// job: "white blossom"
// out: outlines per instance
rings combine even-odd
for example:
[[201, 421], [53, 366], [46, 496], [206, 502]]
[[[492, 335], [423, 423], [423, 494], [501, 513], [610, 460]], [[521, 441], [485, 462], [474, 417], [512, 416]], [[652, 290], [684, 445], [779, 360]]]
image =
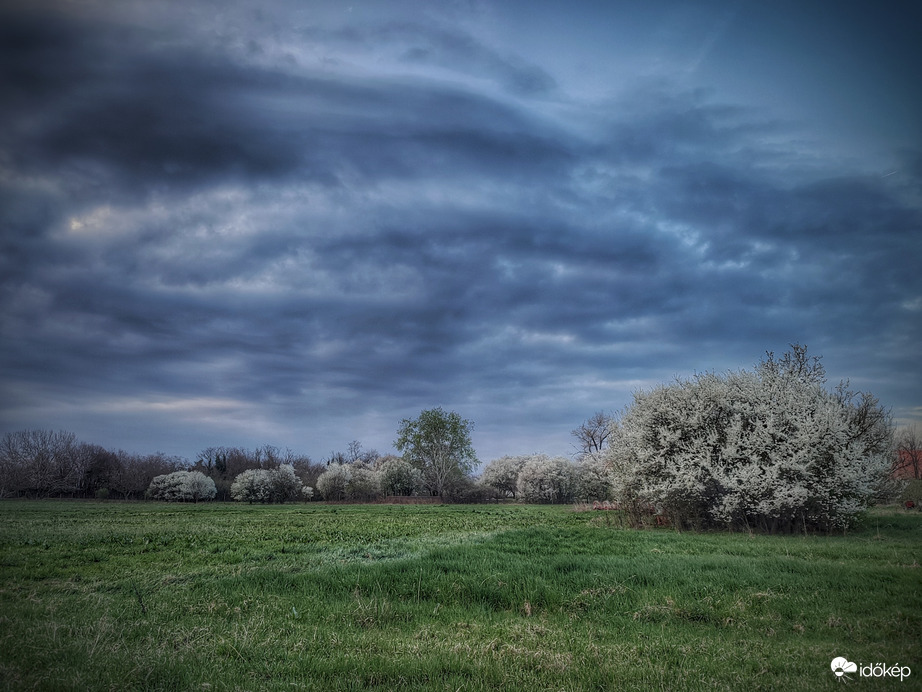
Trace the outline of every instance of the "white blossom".
[[516, 497], [518, 477], [522, 468], [531, 457], [527, 456], [504, 456], [491, 461], [484, 469], [480, 478], [480, 483], [493, 487], [509, 497]]
[[537, 503], [560, 503], [572, 501], [576, 484], [576, 469], [574, 463], [563, 457], [549, 457], [543, 454], [539, 454], [527, 458], [518, 475], [517, 484], [517, 492], [522, 501]]
[[147, 496], [154, 500], [177, 501], [189, 501], [212, 500], [216, 495], [216, 487], [213, 480], [199, 471], [178, 471], [168, 474], [160, 475], [153, 478], [147, 492]]
[[381, 489], [386, 495], [397, 495], [406, 496], [415, 494], [423, 487], [424, 481], [422, 472], [400, 457], [392, 457], [385, 460], [378, 469]]
[[824, 389], [825, 375], [818, 362], [807, 359], [803, 348], [777, 361], [771, 356], [753, 372], [733, 372], [723, 376], [707, 373], [635, 394], [634, 402], [613, 425], [607, 460], [619, 500], [643, 504], [682, 522], [782, 530], [796, 527], [829, 529], [848, 527], [870, 502], [890, 466], [889, 419], [872, 396], [851, 393], [841, 386], [834, 393]]
[[239, 501], [267, 503], [272, 502], [282, 503], [287, 500], [297, 498], [302, 492], [302, 482], [296, 475], [292, 465], [284, 464], [274, 469], [248, 469], [237, 476], [232, 484], [230, 492], [233, 499]]
[[323, 473], [318, 477], [316, 488], [325, 500], [340, 500], [345, 499], [349, 483], [352, 477], [352, 473], [348, 465], [335, 463], [331, 463]]

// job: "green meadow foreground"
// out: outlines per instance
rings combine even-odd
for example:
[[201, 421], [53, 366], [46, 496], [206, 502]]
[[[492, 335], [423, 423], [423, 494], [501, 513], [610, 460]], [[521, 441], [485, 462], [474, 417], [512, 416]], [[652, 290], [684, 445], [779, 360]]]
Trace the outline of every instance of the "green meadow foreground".
[[861, 529], [846, 536], [770, 536], [621, 529], [617, 513], [544, 506], [191, 505], [0, 501], [0, 688], [72, 690], [525, 689], [838, 690], [829, 662], [839, 655], [859, 664], [906, 665], [913, 671], [907, 680], [852, 678], [850, 689], [922, 689], [922, 514], [876, 509]]

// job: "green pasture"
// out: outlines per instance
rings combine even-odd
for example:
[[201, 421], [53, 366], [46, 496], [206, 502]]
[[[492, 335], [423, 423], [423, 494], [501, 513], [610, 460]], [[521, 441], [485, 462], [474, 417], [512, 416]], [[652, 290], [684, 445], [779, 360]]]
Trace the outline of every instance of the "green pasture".
[[874, 510], [859, 531], [837, 536], [773, 536], [622, 529], [617, 513], [542, 506], [259, 505], [0, 501], [0, 689], [85, 690], [804, 690], [841, 689], [828, 664], [837, 655], [856, 662], [910, 665], [913, 675], [905, 681], [853, 678], [848, 689], [922, 689], [922, 515], [894, 509]]

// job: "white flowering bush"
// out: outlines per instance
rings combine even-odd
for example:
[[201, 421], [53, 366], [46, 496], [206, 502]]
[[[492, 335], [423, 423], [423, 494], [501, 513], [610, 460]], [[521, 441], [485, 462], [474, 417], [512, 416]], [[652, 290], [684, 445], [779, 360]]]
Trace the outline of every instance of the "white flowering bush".
[[596, 453], [584, 454], [579, 458], [576, 464], [576, 489], [575, 494], [577, 499], [585, 501], [603, 501], [611, 499], [612, 491], [612, 476], [608, 461], [603, 453], [597, 452]]
[[416, 494], [424, 485], [424, 480], [422, 472], [400, 457], [392, 457], [385, 460], [378, 469], [380, 486], [381, 491], [388, 496], [408, 496]]
[[521, 500], [531, 503], [565, 503], [573, 500], [576, 487], [577, 475], [575, 465], [564, 457], [550, 457], [543, 454], [528, 456], [517, 476], [517, 495]]
[[825, 373], [817, 358], [808, 358], [804, 347], [797, 346], [778, 361], [771, 354], [752, 371], [731, 372], [724, 376], [707, 373], [635, 394], [633, 403], [613, 425], [607, 457], [616, 495], [623, 507], [656, 512], [683, 526], [715, 526], [773, 531], [845, 529], [851, 525], [872, 500], [889, 469], [892, 432], [889, 417], [871, 395], [850, 392], [844, 383], [831, 392], [825, 388]]
[[281, 503], [299, 498], [301, 495], [303, 484], [296, 474], [293, 466], [289, 464], [282, 464], [275, 469], [270, 470], [271, 497], [273, 502]]
[[352, 472], [348, 465], [336, 463], [330, 463], [327, 468], [318, 478], [316, 484], [316, 488], [325, 500], [342, 500], [346, 498], [349, 483], [352, 478]]
[[179, 471], [168, 474], [160, 475], [153, 478], [146, 494], [150, 499], [168, 501], [190, 501], [195, 502], [215, 499], [217, 490], [214, 481], [199, 471]]
[[248, 469], [235, 477], [230, 489], [231, 498], [236, 501], [247, 502], [251, 504], [255, 502], [266, 503], [270, 501], [271, 492], [269, 474], [263, 469]]
[[302, 483], [295, 473], [293, 466], [284, 464], [274, 469], [249, 469], [237, 475], [231, 487], [230, 492], [232, 499], [247, 502], [251, 504], [255, 502], [266, 503], [282, 503], [302, 496]]
[[379, 476], [378, 472], [359, 463], [355, 463], [350, 470], [351, 472], [351, 477], [347, 483], [346, 494], [347, 499], [358, 501], [368, 501], [379, 497], [381, 493]]
[[532, 457], [526, 456], [503, 456], [488, 463], [481, 474], [480, 482], [497, 490], [505, 496], [515, 498], [518, 491], [518, 476], [525, 463]]

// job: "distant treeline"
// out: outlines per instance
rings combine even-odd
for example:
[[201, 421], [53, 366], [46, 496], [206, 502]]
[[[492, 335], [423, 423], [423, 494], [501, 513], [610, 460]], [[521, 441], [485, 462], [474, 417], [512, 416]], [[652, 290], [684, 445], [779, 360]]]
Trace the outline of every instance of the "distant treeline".
[[[218, 500], [231, 500], [230, 489], [235, 478], [248, 469], [275, 469], [282, 465], [291, 465], [304, 485], [313, 486], [326, 467], [325, 463], [314, 463], [307, 457], [269, 445], [250, 450], [237, 447], [211, 447], [202, 451], [194, 462], [184, 458], [157, 453], [144, 455], [110, 450], [98, 445], [79, 441], [74, 433], [62, 431], [29, 430], [9, 433], [0, 438], [0, 498], [102, 498], [133, 500], [143, 499], [154, 478], [177, 471], [200, 471], [214, 481]], [[333, 455], [338, 459], [346, 455]]]

